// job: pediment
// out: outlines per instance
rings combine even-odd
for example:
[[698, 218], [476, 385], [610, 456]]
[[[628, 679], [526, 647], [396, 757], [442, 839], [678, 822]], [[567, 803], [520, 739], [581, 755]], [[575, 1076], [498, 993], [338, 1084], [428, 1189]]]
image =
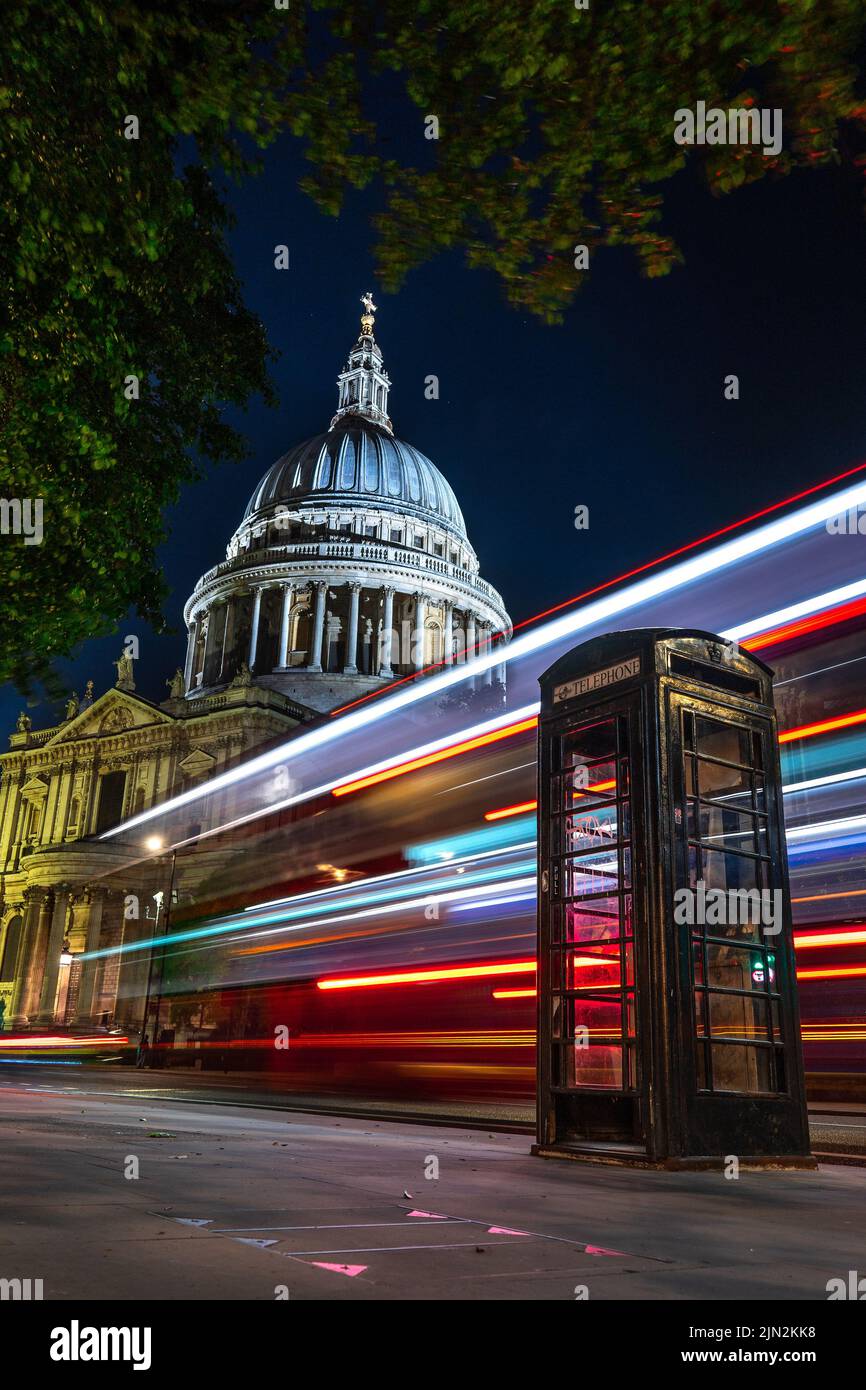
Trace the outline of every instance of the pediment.
[[42, 800], [46, 796], [48, 789], [48, 781], [38, 774], [35, 774], [30, 776], [21, 788], [21, 796], [26, 800], [32, 802], [37, 802]]
[[101, 696], [89, 707], [80, 711], [73, 719], [61, 725], [54, 737], [47, 743], [67, 742], [101, 736], [112, 736], [132, 730], [155, 725], [171, 725], [174, 721], [170, 715], [131, 693], [114, 689]]
[[216, 765], [216, 759], [200, 748], [194, 748], [185, 758], [180, 761], [179, 765], [185, 776], [189, 778], [194, 778], [208, 775]]

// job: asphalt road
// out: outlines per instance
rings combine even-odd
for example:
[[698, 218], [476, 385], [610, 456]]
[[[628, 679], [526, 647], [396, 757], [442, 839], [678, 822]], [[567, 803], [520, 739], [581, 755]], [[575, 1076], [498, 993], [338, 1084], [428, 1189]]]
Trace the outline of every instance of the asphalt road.
[[735, 1181], [716, 1173], [658, 1173], [546, 1161], [529, 1156], [526, 1135], [294, 1113], [98, 1092], [85, 1071], [47, 1079], [17, 1071], [0, 1075], [0, 1121], [5, 1197], [0, 1213], [0, 1278], [43, 1278], [45, 1298], [62, 1300], [480, 1299], [595, 1299], [826, 1299], [826, 1281], [866, 1267], [866, 1168], [827, 1166], [816, 1172], [742, 1171]]

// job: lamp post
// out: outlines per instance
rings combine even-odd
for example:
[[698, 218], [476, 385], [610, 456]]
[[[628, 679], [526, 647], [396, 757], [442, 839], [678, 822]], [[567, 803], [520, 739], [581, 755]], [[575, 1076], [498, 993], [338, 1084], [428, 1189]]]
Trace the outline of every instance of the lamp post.
[[[139, 1067], [146, 1064], [145, 1048], [153, 973], [156, 940], [159, 932], [160, 916], [165, 896], [162, 889], [153, 895], [157, 908], [153, 932], [151, 938], [151, 946], [141, 1034], [136, 1062]], [[177, 849], [172, 849], [171, 854], [171, 867], [163, 930], [167, 930], [170, 923], [173, 889], [176, 867]], [[162, 995], [162, 977], [164, 958], [164, 943], [160, 956], [160, 976], [154, 1027], [154, 1049], [157, 1041]], [[146, 848], [156, 850], [162, 847], [162, 841], [157, 837], [151, 837], [146, 843]]]

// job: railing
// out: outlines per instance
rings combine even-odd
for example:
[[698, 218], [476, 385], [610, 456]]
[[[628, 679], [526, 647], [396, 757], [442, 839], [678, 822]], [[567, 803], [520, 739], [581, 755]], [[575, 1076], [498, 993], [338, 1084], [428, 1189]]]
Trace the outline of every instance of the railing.
[[501, 597], [493, 587], [471, 571], [423, 551], [399, 545], [379, 542], [327, 539], [320, 541], [307, 541], [288, 542], [283, 546], [249, 550], [216, 566], [201, 576], [196, 586], [196, 591], [216, 578], [264, 565], [284, 564], [307, 559], [334, 559], [393, 564], [405, 569], [427, 571], [462, 584], [489, 600], [492, 604], [502, 606]]

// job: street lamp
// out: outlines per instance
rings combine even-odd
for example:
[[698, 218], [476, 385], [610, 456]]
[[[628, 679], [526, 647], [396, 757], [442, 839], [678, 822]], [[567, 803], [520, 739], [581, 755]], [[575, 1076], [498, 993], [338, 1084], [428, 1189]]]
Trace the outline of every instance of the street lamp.
[[[162, 889], [151, 895], [157, 906], [154, 927], [151, 938], [151, 943], [141, 1036], [138, 1049], [137, 1065], [144, 1065], [145, 1059], [144, 1041], [147, 1035], [148, 1018], [153, 977], [155, 944], [159, 929], [161, 911], [164, 901], [166, 905], [163, 932], [167, 930], [170, 920], [171, 907], [176, 865], [177, 849], [172, 849], [171, 854], [171, 868], [167, 898]], [[164, 947], [160, 957], [160, 992], [157, 998], [156, 1018], [154, 1025], [154, 1045], [156, 1044], [161, 1004], [162, 972], [164, 953]], [[145, 842], [145, 848], [155, 851], [162, 848], [163, 842], [159, 836], [151, 836]]]

